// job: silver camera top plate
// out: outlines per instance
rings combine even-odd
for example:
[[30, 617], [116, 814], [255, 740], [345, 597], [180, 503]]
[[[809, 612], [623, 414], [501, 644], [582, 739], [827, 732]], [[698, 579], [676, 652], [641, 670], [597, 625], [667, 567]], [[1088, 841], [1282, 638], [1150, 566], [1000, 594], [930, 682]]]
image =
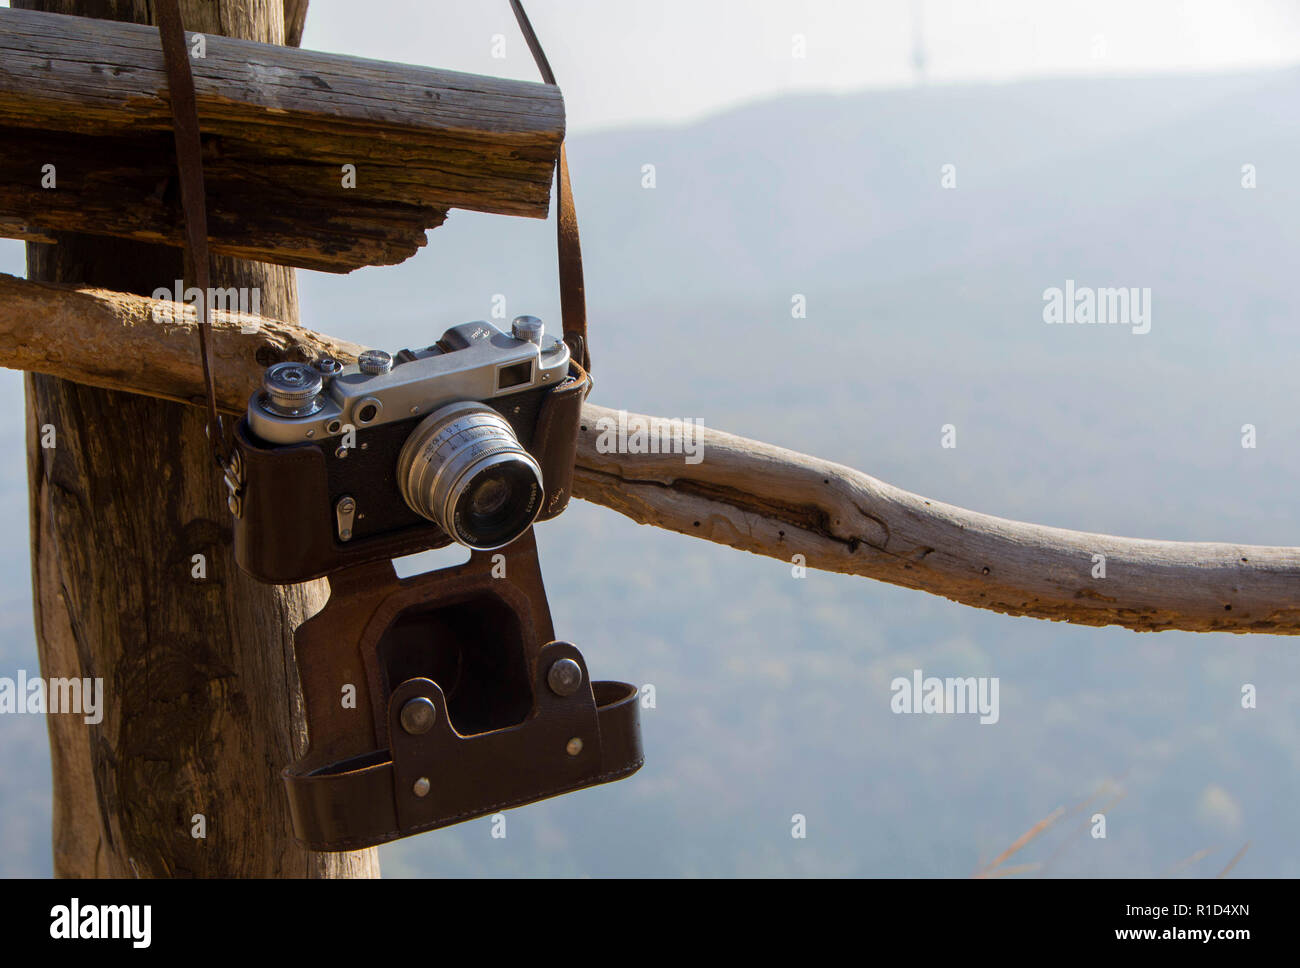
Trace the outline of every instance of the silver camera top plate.
[[568, 373], [570, 354], [563, 340], [538, 334], [539, 340], [517, 338], [482, 320], [449, 328], [435, 345], [419, 351], [402, 351], [387, 372], [366, 373], [355, 362], [324, 378], [326, 385], [315, 401], [320, 407], [297, 417], [273, 409], [266, 387], [250, 396], [247, 415], [251, 431], [269, 443], [288, 444], [318, 441], [362, 429], [426, 414], [447, 403], [463, 400], [490, 402], [493, 398], [560, 384]]

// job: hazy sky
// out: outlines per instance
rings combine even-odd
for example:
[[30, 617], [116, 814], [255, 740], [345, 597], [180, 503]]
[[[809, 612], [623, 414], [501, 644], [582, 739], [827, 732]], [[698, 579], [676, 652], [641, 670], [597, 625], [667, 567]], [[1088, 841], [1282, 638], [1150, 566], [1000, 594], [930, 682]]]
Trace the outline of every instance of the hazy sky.
[[[693, 118], [738, 103], [795, 90], [843, 90], [913, 83], [913, 23], [920, 22], [929, 78], [936, 82], [1088, 72], [1119, 73], [1226, 70], [1300, 62], [1300, 0], [653, 0], [525, 0], [567, 98], [570, 130]], [[505, 0], [311, 0], [304, 47], [479, 73], [536, 79], [536, 73]], [[793, 57], [796, 33], [805, 37], [805, 57]]]

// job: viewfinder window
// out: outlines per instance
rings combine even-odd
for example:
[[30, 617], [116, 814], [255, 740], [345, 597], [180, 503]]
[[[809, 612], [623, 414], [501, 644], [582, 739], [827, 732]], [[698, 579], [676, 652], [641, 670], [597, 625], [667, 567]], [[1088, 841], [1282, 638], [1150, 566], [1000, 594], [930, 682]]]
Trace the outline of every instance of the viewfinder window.
[[527, 360], [520, 363], [501, 367], [498, 372], [498, 389], [503, 390], [523, 385], [530, 384], [532, 377], [532, 360]]

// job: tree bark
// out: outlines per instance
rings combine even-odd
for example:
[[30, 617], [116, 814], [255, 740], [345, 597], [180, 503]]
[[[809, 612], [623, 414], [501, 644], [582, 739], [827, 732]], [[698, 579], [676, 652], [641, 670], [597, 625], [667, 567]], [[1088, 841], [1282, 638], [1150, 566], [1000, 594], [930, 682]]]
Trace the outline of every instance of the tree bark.
[[[297, 755], [306, 737], [300, 691], [292, 654], [292, 629], [325, 601], [324, 582], [278, 588], [261, 584], [239, 572], [229, 551], [230, 525], [222, 484], [207, 443], [201, 409], [31, 373], [26, 384], [33, 581], [37, 643], [44, 677], [103, 677], [103, 720], [94, 726], [73, 715], [49, 715], [54, 791], [54, 871], [57, 876], [378, 876], [377, 853], [315, 854], [294, 844], [279, 769]], [[29, 275], [34, 279], [84, 282], [146, 295], [181, 278], [180, 250], [70, 234], [27, 246]], [[194, 1], [181, 4], [187, 29], [280, 44], [285, 36], [281, 0]], [[297, 320], [297, 289], [290, 269], [218, 257], [213, 264], [213, 286], [261, 287], [263, 311], [288, 321]], [[149, 0], [15, 0], [14, 7], [150, 23]], [[199, 578], [195, 555], [203, 555], [206, 576]]]

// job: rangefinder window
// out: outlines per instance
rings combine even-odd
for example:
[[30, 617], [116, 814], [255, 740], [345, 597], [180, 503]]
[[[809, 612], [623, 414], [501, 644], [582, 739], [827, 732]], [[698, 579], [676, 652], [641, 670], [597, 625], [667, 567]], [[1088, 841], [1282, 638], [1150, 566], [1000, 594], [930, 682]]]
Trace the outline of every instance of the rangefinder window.
[[498, 390], [503, 390], [528, 384], [532, 382], [532, 361], [528, 360], [520, 363], [501, 367], [498, 373]]

